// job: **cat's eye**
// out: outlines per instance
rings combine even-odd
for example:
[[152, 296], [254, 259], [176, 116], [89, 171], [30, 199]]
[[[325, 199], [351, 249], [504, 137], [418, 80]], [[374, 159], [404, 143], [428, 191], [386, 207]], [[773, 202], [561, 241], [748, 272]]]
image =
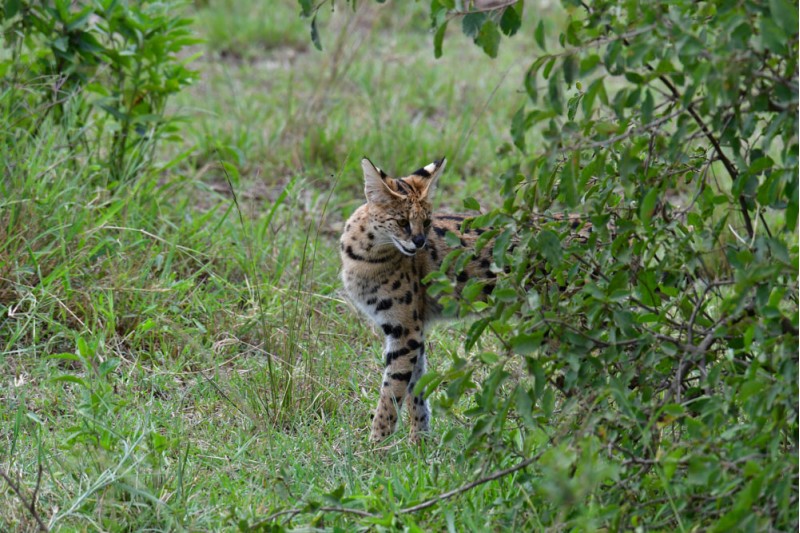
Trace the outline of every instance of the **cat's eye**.
[[412, 231], [411, 230], [410, 222], [407, 220], [402, 221], [398, 220], [397, 223], [402, 229], [408, 232]]
[[427, 229], [431, 226], [431, 222], [432, 223], [430, 219], [425, 219], [423, 223], [424, 228]]

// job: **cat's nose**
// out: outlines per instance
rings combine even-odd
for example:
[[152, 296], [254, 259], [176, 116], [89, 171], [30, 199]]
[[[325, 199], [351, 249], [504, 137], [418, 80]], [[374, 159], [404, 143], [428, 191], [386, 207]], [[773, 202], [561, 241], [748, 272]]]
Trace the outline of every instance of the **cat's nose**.
[[424, 247], [426, 243], [426, 238], [424, 234], [419, 234], [412, 237], [412, 241], [418, 250], [419, 249]]

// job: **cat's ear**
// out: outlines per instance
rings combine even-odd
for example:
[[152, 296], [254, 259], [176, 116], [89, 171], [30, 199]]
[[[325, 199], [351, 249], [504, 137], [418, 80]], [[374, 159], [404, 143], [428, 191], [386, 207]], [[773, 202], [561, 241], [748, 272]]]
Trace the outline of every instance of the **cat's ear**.
[[401, 196], [392, 190], [387, 182], [390, 179], [385, 172], [378, 168], [368, 159], [365, 156], [361, 161], [364, 177], [365, 195], [369, 203], [390, 203]]
[[424, 185], [420, 195], [424, 197], [429, 196], [434, 192], [436, 183], [446, 167], [446, 159], [443, 157], [427, 165], [414, 172], [413, 176], [420, 178]]

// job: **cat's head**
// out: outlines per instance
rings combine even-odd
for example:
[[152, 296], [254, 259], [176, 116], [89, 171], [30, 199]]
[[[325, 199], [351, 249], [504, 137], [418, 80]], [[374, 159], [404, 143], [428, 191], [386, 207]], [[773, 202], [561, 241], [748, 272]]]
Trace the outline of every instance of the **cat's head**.
[[429, 164], [402, 178], [392, 178], [365, 158], [361, 161], [364, 174], [365, 193], [369, 207], [370, 218], [377, 242], [390, 242], [404, 255], [413, 256], [426, 245], [428, 232], [431, 226], [432, 208], [430, 199], [436, 183], [445, 168], [446, 160], [442, 158]]

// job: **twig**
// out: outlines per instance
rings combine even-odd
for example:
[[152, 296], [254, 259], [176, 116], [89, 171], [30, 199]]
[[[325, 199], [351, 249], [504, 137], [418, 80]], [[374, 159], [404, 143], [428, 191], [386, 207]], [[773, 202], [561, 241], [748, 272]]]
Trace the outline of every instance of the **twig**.
[[482, 484], [495, 480], [523, 469], [540, 458], [544, 451], [543, 451], [523, 461], [514, 466], [503, 470], [497, 471], [487, 476], [466, 484], [459, 488], [439, 495], [435, 497], [413, 506], [401, 509], [397, 514], [406, 514], [416, 512], [432, 506], [439, 502], [460, 494]]
[[[466, 484], [458, 488], [441, 494], [415, 505], [398, 510], [395, 514], [408, 514], [417, 512], [433, 506], [440, 502], [461, 494], [483, 484], [506, 476], [523, 469], [538, 460], [546, 449], [514, 466], [494, 472], [484, 477]], [[343, 507], [319, 507], [308, 511], [318, 511], [357, 515], [366, 518], [379, 518], [380, 515], [362, 510]], [[293, 508], [276, 512], [251, 526], [249, 530], [256, 530], [272, 521], [279, 516], [288, 515], [294, 516], [305, 511], [301, 508]]]
[[48, 531], [48, 529], [44, 522], [36, 510], [36, 501], [42, 477], [42, 465], [39, 463], [37, 475], [37, 481], [31, 499], [28, 501], [22, 491], [21, 487], [14, 482], [5, 471], [0, 470], [0, 476], [5, 480], [21, 501], [23, 505], [31, 514], [37, 523], [41, 531]]

